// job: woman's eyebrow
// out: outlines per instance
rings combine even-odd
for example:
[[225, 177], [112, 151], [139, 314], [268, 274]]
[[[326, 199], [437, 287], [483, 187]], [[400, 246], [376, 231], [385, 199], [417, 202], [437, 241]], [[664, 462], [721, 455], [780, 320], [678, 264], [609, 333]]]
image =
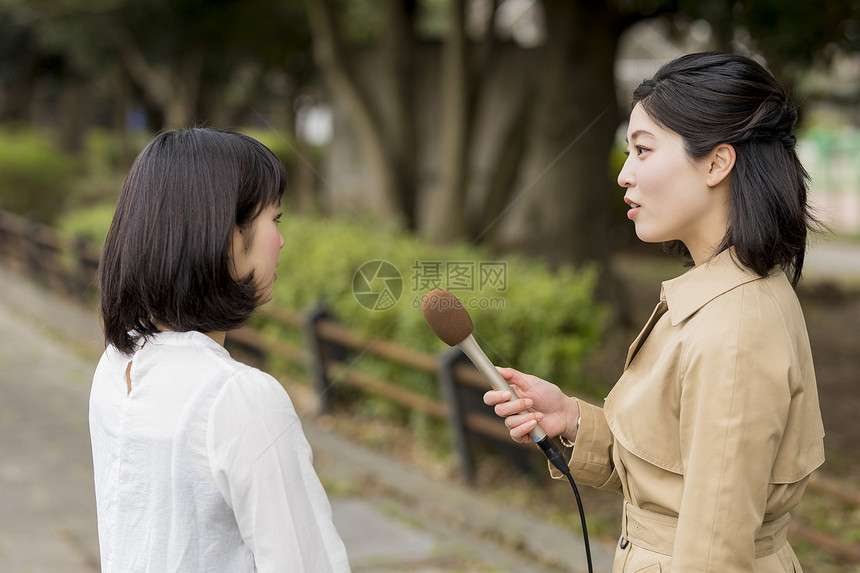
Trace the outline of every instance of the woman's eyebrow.
[[653, 134], [646, 130], [640, 129], [635, 131], [630, 135], [629, 139], [625, 137], [625, 142], [629, 142], [629, 140], [634, 140], [641, 136], [646, 136], [654, 138]]

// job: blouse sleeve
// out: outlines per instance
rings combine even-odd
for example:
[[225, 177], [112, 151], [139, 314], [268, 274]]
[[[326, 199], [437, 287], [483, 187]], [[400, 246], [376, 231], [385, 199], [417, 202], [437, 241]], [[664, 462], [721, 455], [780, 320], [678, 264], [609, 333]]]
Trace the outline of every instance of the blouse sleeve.
[[289, 396], [275, 379], [257, 370], [247, 370], [236, 374], [225, 386], [215, 401], [209, 417], [207, 447], [212, 470], [219, 489], [233, 511], [243, 539], [254, 555], [257, 572], [341, 572], [350, 570], [344, 546], [333, 524], [330, 504], [312, 465], [312, 454]]
[[[578, 399], [580, 410], [580, 422], [574, 449], [567, 448], [565, 453], [572, 476], [577, 483], [603, 489], [621, 492], [621, 484], [613, 459], [614, 439], [608, 425], [602, 408], [593, 405]], [[551, 476], [558, 479], [564, 477], [558, 470], [550, 465]]]
[[735, 300], [729, 309], [712, 302], [688, 340], [681, 361], [680, 439], [684, 483], [673, 555], [673, 569], [688, 572], [750, 572], [754, 567], [756, 534], [764, 519], [771, 473], [786, 424], [790, 402], [789, 378], [793, 360], [779, 312], [763, 292], [741, 289], [740, 301]]

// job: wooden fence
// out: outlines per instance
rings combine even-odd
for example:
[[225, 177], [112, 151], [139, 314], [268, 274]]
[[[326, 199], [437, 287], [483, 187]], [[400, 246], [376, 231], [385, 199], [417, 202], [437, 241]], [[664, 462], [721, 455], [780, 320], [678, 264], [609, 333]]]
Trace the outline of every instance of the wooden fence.
[[[372, 338], [356, 332], [332, 320], [322, 305], [303, 314], [267, 304], [258, 313], [268, 322], [303, 332], [303, 346], [292, 344], [281, 339], [268, 337], [253, 328], [246, 327], [230, 333], [228, 342], [258, 355], [279, 357], [305, 366], [317, 398], [320, 413], [332, 412], [334, 397], [343, 385], [389, 400], [412, 411], [417, 411], [448, 422], [451, 438], [463, 478], [470, 483], [474, 478], [473, 442], [478, 439], [488, 442], [522, 468], [530, 467], [527, 456], [535, 451], [528, 446], [512, 442], [505, 426], [482, 401], [482, 394], [490, 387], [459, 349], [452, 349], [437, 356], [418, 351], [390, 341]], [[353, 367], [353, 358], [357, 355], [379, 358], [435, 377], [441, 390], [442, 399], [428, 396]]]
[[0, 210], [0, 255], [7, 265], [14, 270], [29, 274], [51, 289], [61, 291], [73, 296], [86, 298], [95, 297], [96, 291], [95, 279], [99, 261], [100, 248], [89, 241], [69, 237], [52, 228], [20, 216]]
[[[487, 441], [523, 468], [528, 467], [529, 446], [512, 442], [505, 426], [481, 400], [481, 394], [490, 387], [459, 349], [453, 349], [436, 357], [389, 341], [369, 338], [334, 322], [322, 307], [302, 313], [269, 305], [260, 308], [259, 314], [269, 323], [303, 332], [304, 345], [300, 346], [264, 334], [248, 326], [229, 333], [227, 344], [245, 351], [262, 361], [277, 357], [305, 367], [316, 392], [321, 414], [331, 411], [334, 396], [343, 384], [391, 401], [410, 410], [419, 411], [439, 419], [447, 420], [462, 475], [467, 482], [472, 482], [475, 474], [473, 447], [475, 440]], [[0, 259], [14, 269], [31, 275], [50, 288], [81, 298], [94, 298], [97, 293], [96, 275], [100, 251], [98, 246], [85, 240], [71, 238], [51, 228], [14, 214], [0, 210]], [[435, 376], [440, 385], [442, 398], [434, 398], [352, 368], [347, 358], [355, 352], [382, 359]]]
[[[229, 333], [228, 342], [264, 360], [277, 357], [305, 367], [315, 389], [321, 412], [331, 411], [333, 396], [343, 384], [387, 399], [402, 406], [448, 421], [452, 441], [464, 479], [469, 483], [474, 479], [475, 465], [472, 446], [476, 440], [487, 441], [524, 468], [528, 466], [527, 459], [534, 455], [533, 446], [512, 443], [504, 425], [481, 401], [480, 397], [489, 386], [459, 349], [453, 349], [436, 356], [411, 349], [389, 341], [371, 338], [355, 332], [332, 320], [322, 307], [303, 313], [268, 305], [259, 310], [267, 321], [303, 332], [304, 345], [299, 346], [246, 327]], [[99, 247], [90, 242], [66, 236], [53, 229], [19, 216], [0, 210], [0, 260], [14, 269], [31, 275], [50, 288], [84, 299], [94, 299], [97, 292], [96, 275], [99, 257]], [[378, 357], [435, 376], [441, 388], [442, 399], [430, 397], [352, 368], [347, 360], [351, 352]], [[819, 531], [795, 519], [791, 525], [791, 534], [851, 562], [860, 563], [860, 547]], [[860, 494], [854, 485], [814, 473], [809, 483], [810, 490], [860, 509]]]

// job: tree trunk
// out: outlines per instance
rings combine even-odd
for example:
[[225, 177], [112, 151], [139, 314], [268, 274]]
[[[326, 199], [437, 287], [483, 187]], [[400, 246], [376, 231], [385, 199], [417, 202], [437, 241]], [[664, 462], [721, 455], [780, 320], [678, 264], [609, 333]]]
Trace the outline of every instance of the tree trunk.
[[470, 159], [470, 129], [471, 123], [468, 87], [468, 64], [467, 41], [465, 27], [465, 0], [453, 0], [451, 8], [452, 21], [442, 50], [441, 85], [442, 156], [440, 185], [435, 194], [428, 234], [435, 242], [446, 242], [463, 235], [465, 221], [465, 207]]
[[135, 44], [129, 33], [117, 24], [114, 29], [119, 54], [130, 76], [149, 101], [160, 109], [163, 115], [163, 127], [172, 128], [187, 127], [192, 120], [197, 101], [204, 57], [202, 51], [198, 50], [189, 54], [185, 54], [177, 70], [175, 61], [166, 67], [151, 63]]
[[548, 36], [542, 61], [543, 69], [539, 82], [533, 130], [533, 167], [527, 182], [524, 228], [520, 229], [519, 245], [527, 252], [543, 257], [553, 264], [596, 261], [603, 267], [607, 266], [610, 253], [609, 228], [611, 181], [608, 159], [618, 122], [618, 114], [613, 70], [619, 33], [605, 8], [584, 1], [546, 0], [545, 5]]
[[84, 148], [84, 136], [90, 119], [88, 114], [89, 110], [87, 105], [90, 100], [90, 86], [84, 77], [71, 71], [62, 78], [61, 92], [58, 104], [56, 125], [59, 137], [60, 147], [64, 152], [74, 155], [81, 153]]
[[467, 222], [469, 238], [474, 242], [493, 243], [500, 227], [499, 223], [507, 212], [515, 205], [514, 186], [526, 152], [526, 142], [530, 117], [530, 104], [533, 99], [533, 90], [527, 90], [521, 97], [521, 101], [514, 112], [494, 155], [487, 188], [482, 207], [478, 212], [471, 211]]
[[379, 186], [379, 192], [374, 202], [374, 209], [381, 217], [390, 219], [402, 213], [397, 170], [392, 167], [394, 161], [380, 114], [373, 107], [369, 96], [358, 80], [356, 73], [347, 60], [337, 28], [330, 0], [306, 0], [305, 5], [312, 30], [315, 59], [333, 94], [341, 98], [350, 116], [357, 143], [365, 155], [370, 172], [375, 175]]
[[413, 33], [416, 6], [414, 0], [389, 0], [386, 9], [386, 26], [382, 36], [382, 46], [381, 61], [384, 72], [378, 79], [385, 95], [386, 113], [381, 115], [389, 151], [389, 167], [393, 172], [395, 186], [393, 190], [401, 216], [409, 229], [417, 229], [416, 203], [417, 199], [417, 169], [416, 120], [412, 90], [413, 83], [414, 41]]
[[287, 138], [292, 142], [293, 154], [289, 165], [285, 165], [288, 171], [288, 185], [285, 191], [285, 197], [289, 198], [291, 209], [300, 214], [312, 214], [319, 208], [317, 192], [317, 171], [319, 167], [315, 160], [315, 155], [298, 132], [298, 126], [296, 102], [300, 93], [297, 87], [293, 82], [285, 81], [287, 87], [282, 95], [284, 105], [281, 114], [283, 118], [282, 128]]
[[113, 102], [111, 121], [114, 137], [118, 147], [114, 159], [113, 168], [123, 171], [131, 164], [137, 152], [132, 143], [128, 128], [128, 113], [132, 108], [131, 93], [131, 87], [125, 73], [117, 66], [110, 72], [110, 83]]
[[20, 33], [17, 37], [11, 35], [5, 42], [14, 43], [17, 56], [13, 62], [7, 62], [10, 78], [0, 86], [0, 119], [5, 121], [22, 122], [32, 120], [30, 112], [36, 79], [39, 74], [40, 61], [32, 32]]

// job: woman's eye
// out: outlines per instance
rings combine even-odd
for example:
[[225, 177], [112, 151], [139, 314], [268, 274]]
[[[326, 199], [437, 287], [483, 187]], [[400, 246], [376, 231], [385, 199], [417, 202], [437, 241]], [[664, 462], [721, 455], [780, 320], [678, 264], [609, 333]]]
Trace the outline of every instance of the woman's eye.
[[279, 212], [275, 218], [274, 221], [279, 224], [281, 221], [282, 215], [283, 214]]
[[[635, 151], [635, 155], [640, 155], [645, 152], [649, 150], [648, 149], [641, 146], [634, 146], [633, 148]], [[629, 157], [631, 152], [629, 151], [624, 151], [624, 155]]]

